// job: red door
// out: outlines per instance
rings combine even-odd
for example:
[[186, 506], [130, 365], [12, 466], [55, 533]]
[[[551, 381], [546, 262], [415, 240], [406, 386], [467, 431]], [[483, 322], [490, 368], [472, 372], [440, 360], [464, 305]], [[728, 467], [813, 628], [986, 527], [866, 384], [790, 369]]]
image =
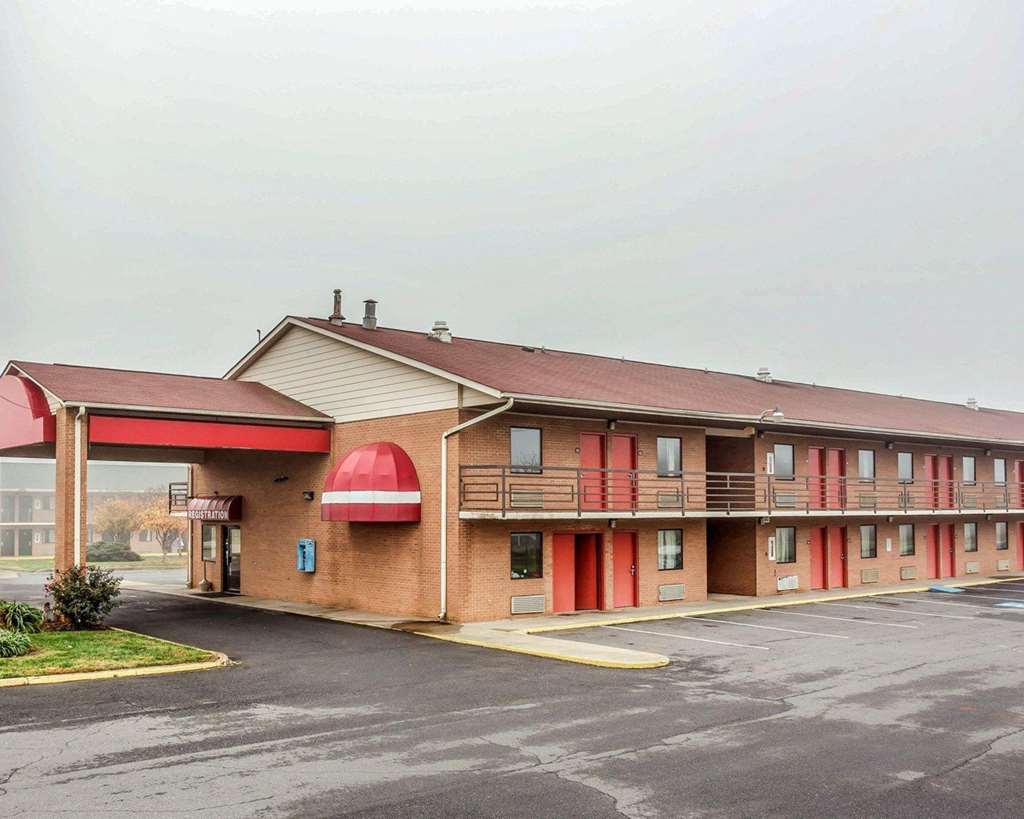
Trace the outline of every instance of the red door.
[[811, 590], [826, 589], [826, 544], [828, 533], [826, 528], [813, 528], [811, 532], [810, 559]]
[[938, 473], [937, 460], [937, 456], [931, 455], [925, 455], [925, 476], [927, 496], [927, 502], [930, 507], [934, 509], [939, 508]]
[[837, 526], [830, 526], [828, 530], [827, 538], [828, 542], [828, 588], [842, 588], [847, 586], [847, 580], [846, 559], [847, 555], [846, 532], [845, 527]]
[[941, 553], [944, 560], [942, 564], [943, 568], [943, 577], [956, 577], [955, 540], [955, 524], [942, 524], [940, 527], [940, 533]]
[[846, 454], [844, 449], [827, 449], [827, 492], [826, 501], [828, 509], [842, 509], [845, 505]]
[[941, 564], [940, 556], [939, 525], [929, 525], [927, 532], [926, 546], [927, 576], [931, 579], [936, 579], [940, 577], [939, 568]]
[[1024, 570], [1024, 522], [1018, 523], [1017, 544], [1017, 570]]
[[940, 482], [940, 496], [941, 508], [949, 509], [954, 508], [954, 473], [953, 460], [952, 456], [940, 456], [938, 459], [938, 474]]
[[575, 535], [569, 534], [554, 534], [553, 539], [552, 559], [553, 563], [553, 574], [552, 609], [556, 612], [574, 611], [576, 607], [575, 574]]
[[605, 436], [601, 433], [580, 433], [580, 465], [583, 470], [580, 480], [580, 507], [585, 510], [599, 510], [605, 507], [604, 473], [600, 471], [587, 472], [586, 469], [603, 470], [605, 466]]
[[818, 447], [809, 447], [808, 452], [808, 504], [811, 509], [823, 509], [826, 505], [826, 496], [825, 475], [827, 470], [825, 449]]
[[1015, 496], [1011, 493], [1011, 497], [1010, 506], [1014, 508], [1020, 508], [1024, 507], [1024, 460], [1018, 460], [1016, 463], [1016, 479], [1017, 483]]
[[632, 607], [637, 605], [637, 551], [636, 534], [631, 532], [620, 532], [616, 531], [613, 536], [613, 607]]
[[636, 491], [637, 445], [635, 435], [611, 434], [611, 467], [613, 471], [609, 477], [609, 504], [611, 508], [631, 510], [636, 508]]
[[575, 536], [575, 580], [574, 603], [576, 610], [597, 609], [599, 604], [598, 586], [599, 582], [598, 537], [595, 533]]

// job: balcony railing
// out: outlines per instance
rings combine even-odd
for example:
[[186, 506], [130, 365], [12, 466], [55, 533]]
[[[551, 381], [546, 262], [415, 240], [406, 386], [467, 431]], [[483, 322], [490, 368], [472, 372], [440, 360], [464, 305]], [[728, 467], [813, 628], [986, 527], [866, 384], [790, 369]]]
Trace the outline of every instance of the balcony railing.
[[523, 468], [504, 465], [460, 466], [460, 507], [461, 511], [525, 515], [532, 513], [608, 513], [676, 516], [691, 513], [726, 515], [737, 513], [846, 513], [966, 511], [981, 513], [1023, 508], [1024, 484], [927, 480], [903, 481], [891, 478], [863, 479], [840, 476], [802, 476], [789, 478], [753, 473], [708, 472], [659, 473], [655, 471], [564, 467]]

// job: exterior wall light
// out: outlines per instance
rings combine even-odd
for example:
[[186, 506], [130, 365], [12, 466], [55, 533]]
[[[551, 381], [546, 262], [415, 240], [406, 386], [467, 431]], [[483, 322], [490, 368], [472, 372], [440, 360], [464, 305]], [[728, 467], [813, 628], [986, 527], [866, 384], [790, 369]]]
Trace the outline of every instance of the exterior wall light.
[[769, 420], [778, 422], [784, 419], [784, 414], [778, 406], [776, 406], [771, 410], [767, 410], [761, 413], [759, 420], [763, 422]]

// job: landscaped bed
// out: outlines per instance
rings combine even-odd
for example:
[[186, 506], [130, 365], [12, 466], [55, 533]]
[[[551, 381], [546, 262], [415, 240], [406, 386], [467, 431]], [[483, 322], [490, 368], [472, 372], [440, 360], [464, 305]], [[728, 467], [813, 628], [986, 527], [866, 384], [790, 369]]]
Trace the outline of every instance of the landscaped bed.
[[53, 631], [31, 634], [32, 651], [22, 656], [0, 659], [0, 679], [83, 672], [88, 672], [205, 662], [216, 659], [217, 655], [200, 649], [164, 641], [125, 631], [112, 629], [83, 631]]

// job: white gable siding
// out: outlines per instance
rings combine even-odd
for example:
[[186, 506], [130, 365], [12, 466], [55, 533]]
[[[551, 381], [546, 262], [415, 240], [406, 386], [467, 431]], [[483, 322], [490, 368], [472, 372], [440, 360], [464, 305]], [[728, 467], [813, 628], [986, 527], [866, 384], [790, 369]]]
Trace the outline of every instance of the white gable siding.
[[259, 358], [239, 375], [240, 380], [258, 381], [290, 397], [329, 415], [339, 422], [400, 415], [456, 407], [458, 403], [458, 385], [451, 381], [299, 327], [291, 327]]

